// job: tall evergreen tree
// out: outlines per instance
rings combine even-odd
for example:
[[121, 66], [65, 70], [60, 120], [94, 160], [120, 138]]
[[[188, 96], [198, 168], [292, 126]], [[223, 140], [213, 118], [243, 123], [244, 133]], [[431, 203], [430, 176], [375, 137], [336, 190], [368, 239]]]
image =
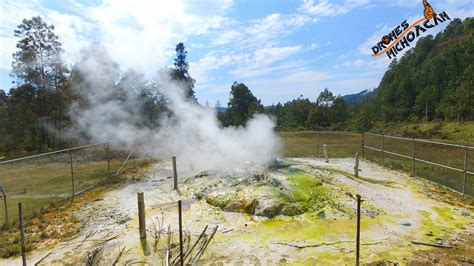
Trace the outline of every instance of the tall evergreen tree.
[[195, 80], [190, 76], [188, 71], [189, 67], [187, 59], [187, 52], [183, 43], [181, 42], [176, 45], [175, 52], [176, 50], [176, 56], [174, 60], [174, 67], [171, 71], [171, 78], [181, 83], [185, 90], [185, 96], [189, 99], [193, 99], [191, 100], [197, 101], [195, 95], [194, 88]]

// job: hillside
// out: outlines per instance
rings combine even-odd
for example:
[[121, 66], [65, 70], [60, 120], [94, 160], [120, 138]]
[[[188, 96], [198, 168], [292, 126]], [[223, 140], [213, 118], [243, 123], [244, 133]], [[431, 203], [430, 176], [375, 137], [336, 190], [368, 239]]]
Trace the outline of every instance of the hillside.
[[399, 61], [395, 60], [390, 64], [389, 68], [384, 75], [379, 86], [376, 101], [377, 109], [380, 119], [388, 122], [415, 121], [423, 119], [434, 120], [472, 120], [474, 116], [474, 67], [473, 63], [474, 57], [474, 18], [468, 18], [463, 21], [455, 19], [447, 26], [445, 30], [434, 37], [430, 35], [420, 39], [416, 46], [404, 55]]

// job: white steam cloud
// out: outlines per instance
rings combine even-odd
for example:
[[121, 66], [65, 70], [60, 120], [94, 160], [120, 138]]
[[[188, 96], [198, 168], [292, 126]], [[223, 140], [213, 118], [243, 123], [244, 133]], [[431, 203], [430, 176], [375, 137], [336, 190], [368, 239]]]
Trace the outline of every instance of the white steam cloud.
[[161, 116], [157, 127], [143, 126], [143, 113], [137, 111], [142, 104], [137, 88], [143, 85], [143, 76], [132, 71], [124, 81], [123, 77], [120, 86], [114, 86], [120, 74], [118, 66], [113, 61], [102, 46], [96, 44], [83, 51], [83, 59], [75, 65], [75, 74], [81, 82], [77, 85], [86, 98], [86, 102], [73, 105], [70, 114], [76, 127], [75, 132], [84, 132], [95, 141], [116, 141], [136, 152], [158, 159], [169, 159], [173, 155], [177, 156], [180, 169], [193, 171], [212, 170], [227, 172], [248, 164], [264, 167], [277, 156], [280, 149], [280, 140], [274, 131], [275, 121], [266, 115], [260, 114], [256, 115], [243, 127], [222, 127], [213, 108], [202, 106], [185, 98], [184, 91], [178, 83], [171, 81], [165, 71], [160, 72], [150, 88], [152, 93], [158, 92], [165, 97], [170, 116]]

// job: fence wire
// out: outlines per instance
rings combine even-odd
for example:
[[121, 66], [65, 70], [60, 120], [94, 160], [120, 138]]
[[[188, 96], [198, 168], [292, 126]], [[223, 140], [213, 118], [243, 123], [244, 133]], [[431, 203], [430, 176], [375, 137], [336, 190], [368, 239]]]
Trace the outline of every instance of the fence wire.
[[[12, 224], [18, 220], [18, 213], [17, 208], [19, 201], [25, 204], [24, 214], [26, 218], [40, 212], [45, 208], [59, 201], [70, 199], [79, 194], [105, 182], [112, 177], [125, 160], [129, 152], [122, 149], [112, 143], [105, 142], [31, 156], [0, 162], [0, 197], [4, 198], [0, 204], [0, 224]], [[134, 166], [134, 161], [129, 161], [124, 165], [124, 169], [128, 169]]]
[[377, 162], [395, 169], [402, 170], [417, 176], [430, 180], [464, 194], [474, 195], [474, 147], [470, 146], [437, 142], [419, 139], [415, 139], [368, 133], [364, 133], [364, 154], [366, 159]]

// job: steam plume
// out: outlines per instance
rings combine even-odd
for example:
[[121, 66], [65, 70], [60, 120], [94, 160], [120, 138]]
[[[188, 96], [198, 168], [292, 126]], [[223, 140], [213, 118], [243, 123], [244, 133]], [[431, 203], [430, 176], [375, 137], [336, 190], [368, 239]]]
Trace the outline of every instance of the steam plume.
[[[249, 163], [260, 166], [264, 166], [277, 156], [280, 146], [279, 137], [274, 133], [275, 122], [268, 116], [261, 114], [256, 115], [243, 127], [231, 127], [223, 128], [217, 118], [216, 111], [212, 108], [202, 106], [185, 98], [183, 89], [178, 83], [171, 81], [166, 71], [161, 71], [154, 82], [153, 90], [163, 95], [167, 102], [167, 107], [172, 116], [161, 116], [158, 128], [143, 126], [141, 114], [136, 111], [141, 104], [134, 87], [141, 78], [138, 72], [131, 76], [131, 80], [123, 82], [126, 86], [123, 91], [118, 92], [114, 85], [120, 73], [118, 67], [108, 55], [103, 47], [96, 44], [83, 51], [83, 59], [75, 65], [75, 73], [83, 82], [77, 86], [85, 96], [87, 102], [72, 106], [70, 114], [76, 127], [76, 131], [86, 132], [94, 141], [118, 141], [128, 148], [156, 159], [169, 159], [172, 155], [176, 155], [180, 164], [180, 168], [193, 171], [214, 170], [226, 172], [245, 165]], [[121, 94], [117, 100], [117, 93]]]

